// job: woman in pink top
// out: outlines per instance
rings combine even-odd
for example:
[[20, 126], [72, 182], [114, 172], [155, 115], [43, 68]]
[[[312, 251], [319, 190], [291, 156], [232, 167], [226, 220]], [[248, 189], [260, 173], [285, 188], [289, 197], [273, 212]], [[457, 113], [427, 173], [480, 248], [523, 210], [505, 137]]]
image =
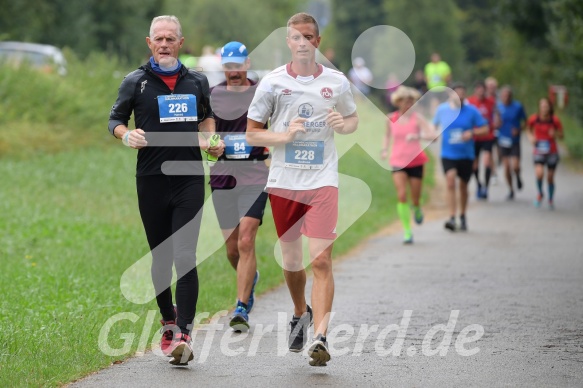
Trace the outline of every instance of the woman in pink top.
[[388, 161], [393, 171], [392, 175], [398, 198], [397, 213], [403, 225], [404, 233], [404, 244], [411, 244], [413, 240], [411, 228], [410, 215], [407, 197], [407, 183], [409, 184], [411, 193], [415, 222], [420, 225], [424, 219], [419, 202], [422, 188], [423, 166], [428, 160], [421, 146], [420, 139], [434, 140], [437, 136], [434, 131], [424, 118], [410, 107], [420, 98], [420, 93], [415, 89], [409, 87], [401, 86], [391, 95], [392, 104], [399, 109], [388, 115], [386, 132], [381, 153], [381, 159], [387, 159], [389, 146], [392, 142], [391, 152]]

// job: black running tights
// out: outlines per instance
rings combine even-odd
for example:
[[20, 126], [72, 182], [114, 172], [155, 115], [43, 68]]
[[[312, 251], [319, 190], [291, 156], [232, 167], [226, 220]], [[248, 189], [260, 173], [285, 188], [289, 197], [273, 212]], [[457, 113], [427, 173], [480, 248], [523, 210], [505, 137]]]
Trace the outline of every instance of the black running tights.
[[173, 264], [176, 268], [177, 280], [176, 291], [177, 323], [182, 333], [190, 333], [195, 314], [199, 287], [196, 263], [196, 251], [204, 201], [204, 182], [202, 177], [153, 175], [137, 177], [137, 193], [140, 213], [152, 255], [151, 273], [157, 301], [162, 317], [166, 322], [175, 319], [171, 287]]

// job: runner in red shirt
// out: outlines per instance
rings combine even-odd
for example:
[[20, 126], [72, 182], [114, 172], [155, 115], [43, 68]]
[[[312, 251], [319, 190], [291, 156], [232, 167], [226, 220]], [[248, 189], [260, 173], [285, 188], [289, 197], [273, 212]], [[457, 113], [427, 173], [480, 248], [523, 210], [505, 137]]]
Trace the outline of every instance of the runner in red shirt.
[[553, 199], [555, 186], [554, 181], [554, 175], [556, 167], [559, 161], [558, 149], [556, 139], [563, 139], [563, 131], [561, 122], [557, 116], [555, 116], [552, 104], [547, 98], [542, 98], [539, 102], [539, 107], [538, 112], [530, 116], [527, 123], [529, 138], [534, 147], [533, 152], [533, 158], [535, 165], [535, 174], [537, 182], [538, 194], [537, 198], [534, 202], [536, 207], [540, 207], [543, 197], [543, 189], [544, 167], [547, 166], [548, 195], [549, 207], [554, 210]]
[[[476, 107], [488, 122], [489, 131], [486, 135], [474, 136], [475, 156], [473, 167], [473, 172], [476, 178], [477, 186], [477, 190], [476, 195], [478, 199], [487, 199], [488, 195], [488, 189], [493, 168], [492, 157], [492, 148], [495, 141], [494, 128], [494, 118], [496, 114], [496, 102], [495, 98], [487, 96], [484, 82], [477, 82], [474, 88], [474, 94], [467, 99], [468, 103]], [[480, 154], [483, 150], [484, 155], [482, 160], [485, 168], [485, 179], [483, 186], [479, 176]]]

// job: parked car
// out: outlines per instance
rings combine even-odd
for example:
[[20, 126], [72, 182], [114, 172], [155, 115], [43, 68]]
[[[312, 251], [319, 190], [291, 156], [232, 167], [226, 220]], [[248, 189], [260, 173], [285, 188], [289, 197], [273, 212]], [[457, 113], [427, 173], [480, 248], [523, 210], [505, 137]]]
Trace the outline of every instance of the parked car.
[[0, 43], [0, 64], [8, 64], [14, 66], [20, 66], [24, 63], [48, 73], [55, 72], [61, 75], [65, 75], [67, 71], [66, 66], [66, 61], [61, 50], [54, 46], [49, 45], [23, 42], [5, 41]]

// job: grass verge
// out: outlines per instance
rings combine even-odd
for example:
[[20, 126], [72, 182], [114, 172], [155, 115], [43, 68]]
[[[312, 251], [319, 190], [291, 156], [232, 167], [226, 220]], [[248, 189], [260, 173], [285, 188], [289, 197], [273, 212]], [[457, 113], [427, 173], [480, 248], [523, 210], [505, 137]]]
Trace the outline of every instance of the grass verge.
[[579, 164], [583, 161], [583, 125], [577, 120], [570, 116], [566, 115], [561, 115], [560, 118], [562, 122], [564, 130], [564, 135], [565, 137], [564, 142], [569, 152], [569, 157]]

